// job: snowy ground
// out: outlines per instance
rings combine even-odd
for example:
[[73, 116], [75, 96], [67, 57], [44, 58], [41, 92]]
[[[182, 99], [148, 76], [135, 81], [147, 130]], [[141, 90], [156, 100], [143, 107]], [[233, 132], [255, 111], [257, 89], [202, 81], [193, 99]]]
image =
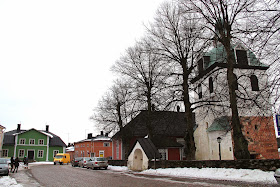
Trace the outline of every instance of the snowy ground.
[[[201, 178], [206, 179], [204, 178], [219, 180], [229, 180], [249, 182], [253, 182], [269, 184], [278, 184], [274, 177], [274, 172], [265, 172], [260, 170], [238, 169], [214, 168], [204, 168], [200, 169], [196, 168], [168, 168], [166, 169], [151, 169], [140, 172], [140, 173], [145, 174], [156, 175], [173, 176], [180, 177], [197, 178]], [[4, 176], [0, 178], [0, 186], [22, 187], [23, 185], [17, 184], [16, 180], [8, 176]], [[128, 168], [124, 166], [109, 166], [108, 169], [118, 171], [128, 171]], [[53, 164], [53, 162], [38, 162], [34, 163], [29, 163], [29, 167], [40, 164], [40, 165], [45, 164]], [[23, 165], [20, 165], [19, 170], [23, 169]]]
[[[178, 177], [199, 178], [204, 179], [227, 180], [241, 181], [248, 182], [264, 183], [269, 184], [277, 184], [277, 182], [275, 178], [274, 177], [274, 172], [265, 172], [261, 170], [239, 169], [216, 168], [204, 168], [200, 169], [196, 168], [168, 168], [166, 169], [151, 169], [140, 172], [140, 173], [145, 174], [158, 175], [171, 176]], [[120, 171], [124, 171], [129, 169], [128, 168], [123, 166], [124, 167], [116, 166], [109, 166], [108, 169]]]

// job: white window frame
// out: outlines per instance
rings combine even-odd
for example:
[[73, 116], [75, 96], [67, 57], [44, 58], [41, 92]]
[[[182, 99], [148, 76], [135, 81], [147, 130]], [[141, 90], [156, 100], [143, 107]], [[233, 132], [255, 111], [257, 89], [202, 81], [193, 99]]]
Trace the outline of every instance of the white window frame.
[[[44, 150], [38, 150], [37, 154], [37, 158], [43, 158], [44, 154]], [[40, 156], [40, 152], [42, 152], [42, 156]]]
[[[103, 157], [105, 156], [105, 151], [104, 150], [99, 150], [99, 157], [102, 157], [100, 156], [102, 154], [103, 155]], [[103, 153], [103, 154], [102, 153]]]
[[110, 147], [110, 142], [104, 142], [103, 145], [103, 147]]
[[[19, 141], [19, 145], [24, 145], [26, 141], [26, 139], [24, 138], [20, 138]], [[20, 142], [23, 141], [23, 143]]]
[[[3, 149], [2, 152], [2, 157], [8, 157], [8, 151], [10, 150], [6, 149]], [[4, 156], [5, 151], [6, 153]]]
[[[35, 139], [29, 139], [29, 145], [35, 145]], [[33, 144], [30, 142], [33, 141]]]
[[[59, 154], [59, 150], [53, 150], [53, 157], [55, 157], [58, 152]], [[56, 151], [56, 155], [55, 153]]]
[[[19, 149], [18, 153], [18, 157], [21, 158], [23, 158], [25, 154], [25, 150], [23, 149]], [[21, 151], [23, 151], [23, 154], [21, 154]]]
[[[44, 139], [39, 139], [38, 141], [38, 145], [44, 145]], [[42, 141], [42, 143], [39, 142]]]
[[164, 154], [165, 156], [165, 158], [163, 158], [161, 157], [161, 160], [168, 160], [168, 153], [167, 149], [158, 149], [158, 151], [162, 157]]

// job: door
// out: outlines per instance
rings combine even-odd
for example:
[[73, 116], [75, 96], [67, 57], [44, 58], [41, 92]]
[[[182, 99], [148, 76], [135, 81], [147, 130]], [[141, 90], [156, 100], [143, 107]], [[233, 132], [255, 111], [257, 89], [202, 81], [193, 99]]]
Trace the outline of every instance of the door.
[[142, 170], [143, 166], [143, 154], [141, 150], [140, 149], [136, 149], [134, 153], [133, 164], [133, 170], [140, 171]]
[[34, 150], [28, 150], [28, 155], [27, 156], [29, 160], [34, 160]]

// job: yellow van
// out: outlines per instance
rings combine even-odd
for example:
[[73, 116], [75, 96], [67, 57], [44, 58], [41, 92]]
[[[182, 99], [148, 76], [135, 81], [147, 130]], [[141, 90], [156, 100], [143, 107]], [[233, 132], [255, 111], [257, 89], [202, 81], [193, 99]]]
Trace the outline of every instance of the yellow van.
[[61, 165], [65, 163], [68, 163], [66, 164], [70, 163], [70, 154], [68, 153], [57, 153], [55, 157], [54, 158], [54, 165], [58, 164], [59, 163]]

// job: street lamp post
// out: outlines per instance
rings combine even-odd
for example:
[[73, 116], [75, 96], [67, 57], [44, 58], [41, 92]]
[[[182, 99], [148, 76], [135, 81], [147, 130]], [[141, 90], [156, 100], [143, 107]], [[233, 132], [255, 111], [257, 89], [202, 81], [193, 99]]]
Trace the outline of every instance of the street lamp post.
[[218, 136], [217, 141], [219, 145], [219, 160], [221, 160], [221, 144], [220, 146], [222, 138], [220, 136], [219, 138]]

